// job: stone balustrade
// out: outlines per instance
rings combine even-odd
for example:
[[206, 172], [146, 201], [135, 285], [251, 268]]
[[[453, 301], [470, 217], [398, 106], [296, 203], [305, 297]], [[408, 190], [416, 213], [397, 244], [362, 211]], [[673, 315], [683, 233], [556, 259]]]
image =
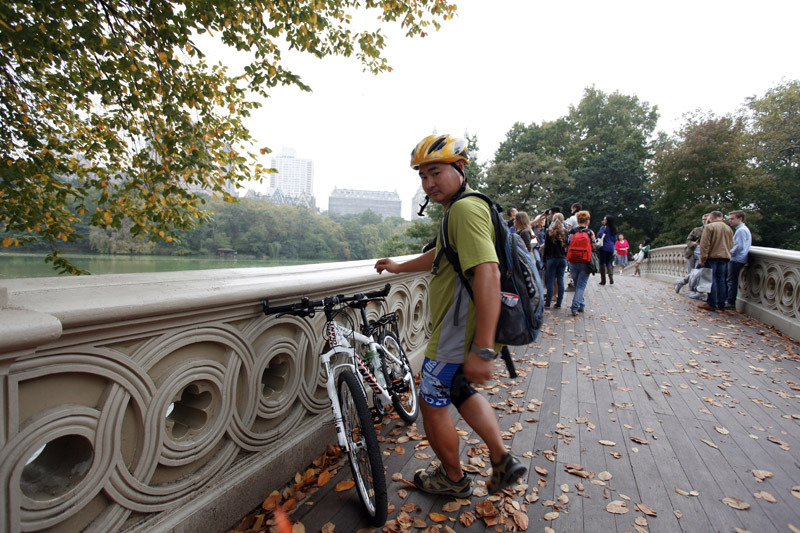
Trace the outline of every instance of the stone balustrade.
[[318, 353], [324, 351], [323, 314], [307, 320], [289, 316], [265, 318], [262, 312], [262, 298], [277, 306], [307, 296], [311, 298], [373, 290], [392, 282], [390, 298], [367, 309], [371, 318], [390, 310], [396, 312], [411, 361], [418, 366], [429, 330], [426, 275], [377, 276], [370, 261], [285, 267], [126, 275], [6, 280], [0, 282], [0, 477], [0, 531], [205, 531], [226, 529], [257, 506], [265, 495], [277, 488], [335, 441]]
[[[752, 247], [749, 256], [749, 262], [740, 275], [737, 305], [738, 310], [776, 328], [791, 338], [800, 340], [800, 252], [772, 248]], [[686, 273], [683, 244], [653, 249], [640, 269], [642, 276], [672, 282]], [[631, 273], [634, 267], [630, 266], [624, 272]]]

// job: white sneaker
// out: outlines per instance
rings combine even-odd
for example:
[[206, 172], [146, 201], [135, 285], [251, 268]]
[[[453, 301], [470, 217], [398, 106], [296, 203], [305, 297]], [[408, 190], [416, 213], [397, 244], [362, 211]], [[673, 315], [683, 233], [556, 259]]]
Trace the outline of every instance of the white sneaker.
[[675, 292], [678, 293], [679, 293], [681, 289], [684, 284], [683, 278], [681, 278], [677, 280], [675, 284]]

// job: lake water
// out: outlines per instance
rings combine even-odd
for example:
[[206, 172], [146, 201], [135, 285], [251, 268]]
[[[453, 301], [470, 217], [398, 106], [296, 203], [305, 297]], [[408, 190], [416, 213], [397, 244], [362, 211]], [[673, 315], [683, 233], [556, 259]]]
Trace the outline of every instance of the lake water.
[[[231, 268], [264, 267], [314, 263], [316, 261], [284, 260], [265, 260], [249, 258], [230, 259], [214, 257], [147, 256], [77, 254], [69, 256], [75, 265], [94, 274], [140, 273]], [[42, 277], [58, 276], [52, 265], [44, 262], [45, 254], [27, 253], [0, 253], [0, 279]]]

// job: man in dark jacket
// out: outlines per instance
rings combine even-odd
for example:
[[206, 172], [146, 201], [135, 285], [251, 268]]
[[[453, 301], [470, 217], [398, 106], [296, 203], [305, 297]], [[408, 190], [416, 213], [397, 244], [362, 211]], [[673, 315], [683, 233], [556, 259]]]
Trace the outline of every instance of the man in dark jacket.
[[719, 211], [712, 211], [709, 217], [710, 222], [706, 225], [701, 236], [700, 249], [700, 265], [712, 268], [712, 281], [711, 290], [708, 296], [707, 303], [700, 306], [701, 309], [712, 311], [724, 311], [726, 303], [727, 291], [727, 266], [731, 257], [730, 251], [733, 246], [733, 230], [723, 220], [723, 214]]

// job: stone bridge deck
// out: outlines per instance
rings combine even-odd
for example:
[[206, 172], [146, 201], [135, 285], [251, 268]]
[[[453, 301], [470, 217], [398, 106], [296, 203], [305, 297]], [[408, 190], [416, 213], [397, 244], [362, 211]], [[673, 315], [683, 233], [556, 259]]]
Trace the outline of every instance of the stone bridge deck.
[[[483, 487], [489, 469], [488, 458], [473, 454], [478, 441], [463, 420], [456, 425], [463, 430], [462, 462], [473, 465], [475, 494], [460, 506], [451, 498], [426, 495], [395, 479], [411, 479], [416, 470], [430, 466], [432, 451], [398, 420], [388, 420], [381, 429], [390, 503], [388, 531], [509, 531], [520, 530], [541, 531], [548, 527], [557, 532], [641, 531], [660, 532], [800, 531], [800, 350], [797, 345], [758, 322], [738, 313], [712, 314], [695, 309], [696, 302], [674, 292], [671, 285], [627, 276], [617, 278], [614, 286], [598, 287], [598, 277], [592, 277], [587, 294], [587, 314], [572, 318], [567, 309], [548, 310], [545, 330], [536, 344], [516, 349], [519, 379], [509, 380], [500, 361], [496, 380], [483, 391], [496, 407], [509, 446], [530, 468], [524, 484], [498, 498], [490, 498]], [[288, 480], [284, 498], [298, 500], [290, 519], [310, 532], [369, 530], [354, 489], [336, 492], [337, 484], [350, 478], [350, 468], [342, 457], [330, 470], [337, 473], [320, 488], [317, 477], [296, 493], [298, 479]], [[243, 520], [237, 530], [265, 530], [252, 522], [264, 520], [255, 513]]]

